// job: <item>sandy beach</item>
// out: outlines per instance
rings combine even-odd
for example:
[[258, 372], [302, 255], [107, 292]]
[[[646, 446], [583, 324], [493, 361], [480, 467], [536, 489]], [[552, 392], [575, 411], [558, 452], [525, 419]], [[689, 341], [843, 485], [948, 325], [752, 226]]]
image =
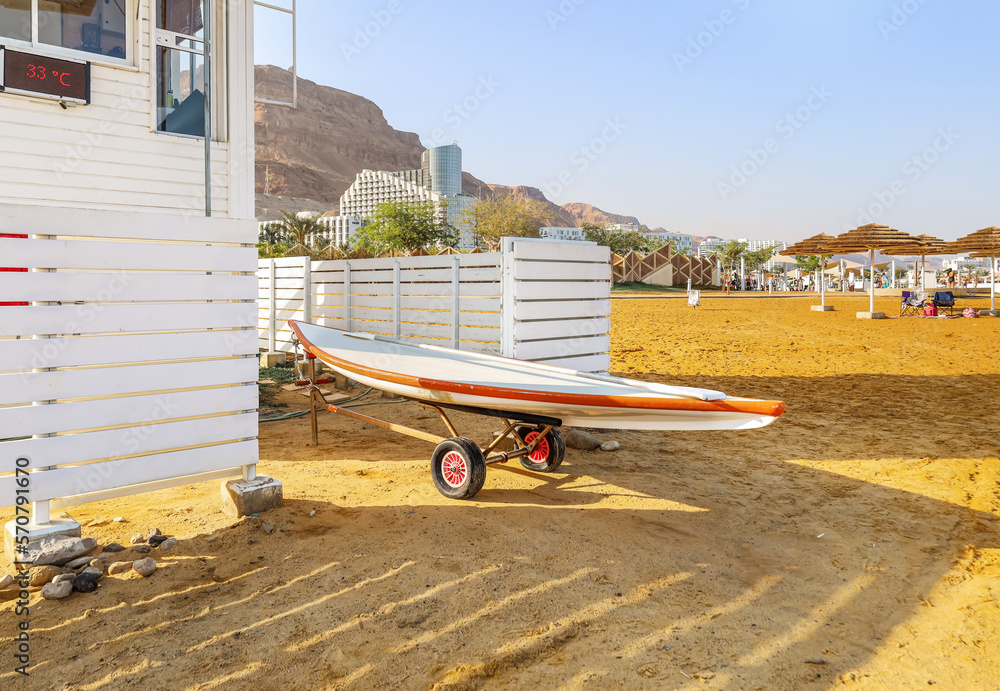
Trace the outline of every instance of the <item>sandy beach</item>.
[[[550, 476], [527, 472], [516, 462], [492, 467], [475, 501], [449, 501], [434, 489], [429, 474], [430, 444], [335, 416], [320, 417], [320, 446], [311, 446], [308, 417], [261, 425], [261, 472], [284, 482], [283, 508], [238, 522], [219, 512], [219, 483], [207, 483], [76, 507], [70, 513], [103, 545], [155, 527], [180, 539], [180, 548], [162, 557], [154, 576], [107, 576], [96, 593], [51, 602], [32, 595], [32, 675], [19, 678], [5, 653], [0, 682], [4, 689], [446, 689], [551, 688], [704, 689], [1000, 689], [1000, 428], [996, 393], [1000, 388], [1000, 320], [988, 318], [857, 320], [854, 312], [868, 309], [866, 296], [831, 296], [835, 312], [810, 312], [819, 297], [723, 298], [705, 294], [699, 310], [671, 298], [613, 300], [612, 367], [616, 374], [787, 402], [785, 416], [766, 429], [742, 432], [597, 432], [622, 444], [618, 452], [568, 450], [565, 463]], [[430, 411], [370, 395], [379, 405], [361, 410], [441, 433], [442, 425]], [[462, 430], [481, 442], [497, 426], [487, 419], [458, 415]], [[11, 649], [13, 602], [0, 602], [0, 649]], [[290, 391], [280, 395], [290, 410], [306, 407], [307, 398]], [[875, 308], [895, 315], [899, 301], [885, 298]], [[959, 306], [987, 307], [982, 297]]]

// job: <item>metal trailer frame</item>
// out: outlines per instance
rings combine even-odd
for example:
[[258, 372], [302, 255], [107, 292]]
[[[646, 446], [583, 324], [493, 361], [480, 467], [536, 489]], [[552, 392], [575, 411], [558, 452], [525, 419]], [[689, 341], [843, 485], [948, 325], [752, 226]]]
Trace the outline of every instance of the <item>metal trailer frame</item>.
[[[565, 445], [559, 427], [563, 424], [560, 419], [508, 411], [438, 403], [407, 397], [402, 398], [438, 413], [452, 437], [445, 437], [359, 413], [328, 402], [316, 382], [315, 354], [306, 353], [309, 365], [308, 377], [303, 376], [299, 368], [298, 345], [296, 340], [294, 354], [296, 371], [300, 381], [306, 383], [310, 393], [310, 409], [313, 445], [318, 445], [318, 410], [323, 409], [342, 416], [436, 444], [431, 460], [432, 478], [436, 487], [444, 496], [455, 499], [472, 499], [484, 485], [487, 466], [508, 461], [517, 458], [526, 469], [538, 472], [552, 472], [562, 463], [565, 453]], [[506, 426], [484, 447], [461, 435], [446, 413], [446, 409], [497, 418]], [[496, 451], [505, 438], [511, 438], [517, 447], [512, 451]]]

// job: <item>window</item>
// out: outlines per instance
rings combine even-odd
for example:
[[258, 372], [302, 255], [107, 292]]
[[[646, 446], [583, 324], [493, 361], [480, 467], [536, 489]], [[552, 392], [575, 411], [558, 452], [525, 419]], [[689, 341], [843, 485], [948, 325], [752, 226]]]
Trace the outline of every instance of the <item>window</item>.
[[157, 131], [201, 137], [205, 137], [206, 76], [205, 5], [204, 0], [156, 0], [154, 8], [156, 25], [155, 48], [157, 87], [157, 108], [156, 127]]
[[50, 47], [124, 62], [129, 56], [129, 26], [126, 10], [130, 0], [0, 0], [0, 40], [10, 40], [41, 48]]

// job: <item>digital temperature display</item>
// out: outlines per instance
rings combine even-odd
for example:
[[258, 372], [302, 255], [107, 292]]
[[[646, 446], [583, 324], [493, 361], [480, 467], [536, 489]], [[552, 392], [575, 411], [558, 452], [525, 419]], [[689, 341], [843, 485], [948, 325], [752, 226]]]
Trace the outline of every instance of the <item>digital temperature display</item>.
[[90, 103], [90, 63], [40, 56], [13, 50], [0, 45], [0, 60], [2, 67], [0, 91], [44, 96], [62, 100], [86, 104]]

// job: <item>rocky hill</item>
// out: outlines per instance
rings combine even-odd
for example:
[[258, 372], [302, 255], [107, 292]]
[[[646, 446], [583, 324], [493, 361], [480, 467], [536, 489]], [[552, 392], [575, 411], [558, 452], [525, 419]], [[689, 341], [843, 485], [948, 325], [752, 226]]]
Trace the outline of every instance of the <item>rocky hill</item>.
[[637, 217], [606, 212], [592, 205], [583, 203], [569, 203], [561, 206], [576, 220], [575, 225], [581, 226], [585, 223], [601, 226], [610, 223], [640, 226], [644, 230], [649, 231], [648, 227], [641, 223]]
[[[268, 179], [271, 194], [316, 200], [331, 208], [337, 206], [340, 197], [363, 169], [403, 170], [419, 167], [423, 148], [416, 133], [395, 130], [388, 124], [382, 111], [375, 103], [362, 97], [300, 78], [298, 84], [299, 108], [295, 110], [279, 106], [255, 104], [256, 169], [256, 192], [264, 193], [265, 175]], [[291, 82], [291, 72], [272, 66], [257, 66], [255, 72], [257, 95], [266, 98], [288, 98]]]
[[[357, 173], [365, 169], [398, 170], [418, 168], [424, 148], [416, 133], [397, 130], [390, 126], [380, 108], [368, 99], [339, 89], [320, 85], [300, 77], [298, 84], [299, 107], [295, 110], [268, 104], [255, 104], [256, 169], [255, 173], [258, 219], [267, 220], [276, 217], [278, 209], [291, 210], [298, 206], [305, 210], [335, 210], [343, 193], [353, 182]], [[540, 201], [549, 209], [548, 226], [577, 227], [583, 223], [639, 223], [635, 217], [608, 213], [587, 204], [575, 203], [558, 206], [547, 199], [538, 188], [485, 183], [468, 172], [463, 172], [463, 188], [466, 193], [478, 197], [507, 193]], [[275, 100], [291, 100], [291, 76], [290, 71], [269, 65], [255, 67], [257, 97]]]

